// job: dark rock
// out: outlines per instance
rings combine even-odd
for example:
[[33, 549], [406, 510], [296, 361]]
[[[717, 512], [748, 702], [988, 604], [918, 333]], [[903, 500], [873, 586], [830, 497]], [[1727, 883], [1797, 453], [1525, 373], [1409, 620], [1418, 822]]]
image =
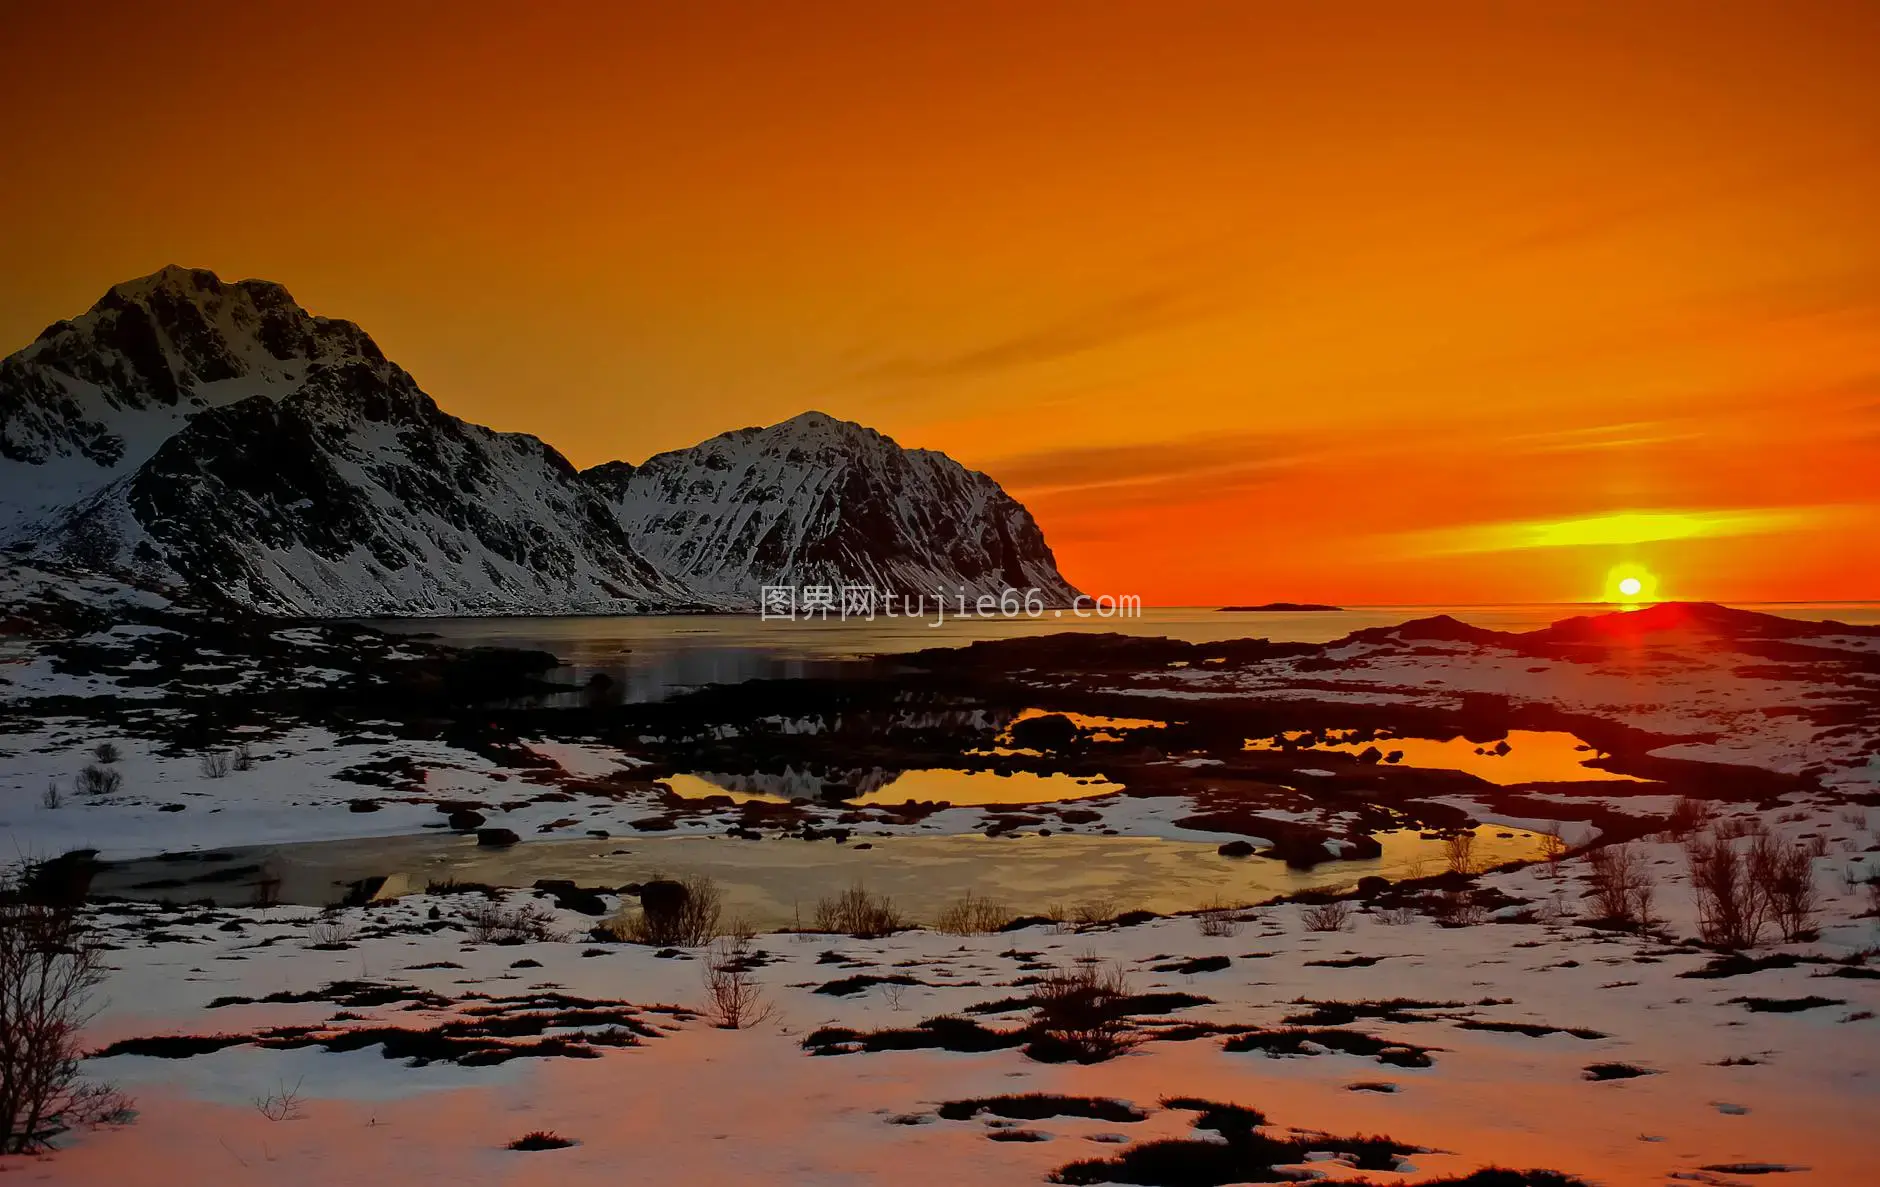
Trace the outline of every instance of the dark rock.
[[345, 906], [362, 906], [372, 901], [383, 887], [387, 877], [379, 875], [353, 881], [348, 884], [342, 901]]
[[1008, 730], [1014, 745], [1029, 749], [1060, 751], [1074, 745], [1080, 732], [1069, 718], [1061, 714], [1046, 714], [1016, 722]]
[[533, 884], [535, 889], [552, 895], [559, 907], [592, 916], [601, 916], [608, 913], [608, 907], [601, 895], [606, 892], [600, 888], [580, 887], [570, 880], [540, 879]]
[[520, 838], [514, 831], [506, 828], [480, 828], [475, 831], [479, 846], [492, 847], [506, 847], [518, 843]]
[[51, 906], [75, 906], [84, 902], [94, 876], [105, 867], [96, 860], [97, 849], [72, 850], [57, 857], [28, 865], [20, 879], [18, 893], [27, 903]]
[[641, 884], [637, 891], [643, 911], [649, 916], [663, 916], [676, 915], [683, 910], [689, 901], [690, 896], [688, 888], [682, 883], [674, 880], [660, 879]]

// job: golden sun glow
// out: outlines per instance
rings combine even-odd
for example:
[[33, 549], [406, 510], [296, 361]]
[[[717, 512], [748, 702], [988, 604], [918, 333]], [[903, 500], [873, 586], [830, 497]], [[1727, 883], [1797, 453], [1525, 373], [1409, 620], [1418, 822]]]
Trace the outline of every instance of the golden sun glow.
[[1610, 569], [1606, 576], [1604, 598], [1606, 602], [1629, 606], [1634, 606], [1658, 601], [1658, 578], [1648, 570], [1639, 564], [1621, 564]]

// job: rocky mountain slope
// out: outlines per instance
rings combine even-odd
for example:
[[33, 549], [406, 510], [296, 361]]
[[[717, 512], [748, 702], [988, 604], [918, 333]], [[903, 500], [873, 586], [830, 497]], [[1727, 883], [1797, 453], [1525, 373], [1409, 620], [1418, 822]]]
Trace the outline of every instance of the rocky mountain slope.
[[966, 597], [1036, 589], [1045, 604], [1064, 605], [1077, 593], [1057, 571], [1054, 558], [1031, 514], [986, 475], [967, 469], [940, 452], [903, 448], [877, 431], [811, 411], [775, 425], [728, 432], [691, 448], [657, 455], [638, 467], [614, 462], [585, 471], [583, 476], [602, 492], [638, 547], [656, 565], [707, 600], [754, 605], [764, 585], [872, 586], [878, 594]]
[[0, 540], [17, 537], [141, 465], [195, 413], [261, 395], [278, 399], [291, 393], [313, 366], [348, 363], [383, 364], [383, 356], [367, 335], [351, 322], [309, 316], [277, 285], [253, 279], [225, 285], [209, 272], [171, 268], [114, 286], [82, 316], [50, 325], [31, 345], [0, 361]]
[[493, 432], [446, 414], [355, 325], [309, 316], [278, 286], [256, 281], [225, 284], [208, 272], [171, 269], [114, 288], [84, 317], [57, 326], [0, 366], [0, 435], [9, 531], [17, 547], [139, 580], [215, 593], [244, 606], [291, 615], [628, 612], [683, 606], [689, 598], [640, 557], [615, 519], [564, 458], [533, 436]]
[[761, 585], [871, 585], [883, 593], [967, 596], [1036, 589], [1052, 605], [1074, 597], [1030, 515], [991, 480], [931, 451], [905, 450], [874, 431], [812, 412], [766, 429], [743, 430], [633, 466], [616, 462], [581, 473], [540, 439], [474, 426], [446, 413], [354, 323], [309, 315], [280, 285], [173, 267], [115, 286], [83, 316], [51, 326], [30, 346], [0, 361], [0, 547], [145, 582], [206, 592], [263, 612], [305, 616], [624, 613], [694, 608], [754, 609]]

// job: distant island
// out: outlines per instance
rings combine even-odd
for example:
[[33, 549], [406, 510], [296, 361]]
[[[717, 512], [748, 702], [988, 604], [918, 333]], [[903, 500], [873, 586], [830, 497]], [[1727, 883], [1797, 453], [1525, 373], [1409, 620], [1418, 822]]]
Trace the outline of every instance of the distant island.
[[1259, 605], [1237, 605], [1220, 607], [1220, 612], [1333, 612], [1342, 611], [1342, 607], [1333, 605], [1309, 603], [1273, 602]]

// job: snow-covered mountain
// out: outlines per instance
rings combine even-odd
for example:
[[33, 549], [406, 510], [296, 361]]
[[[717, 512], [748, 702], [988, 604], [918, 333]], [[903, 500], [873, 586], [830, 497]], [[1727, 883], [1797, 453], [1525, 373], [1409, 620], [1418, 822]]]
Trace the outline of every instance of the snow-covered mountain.
[[740, 430], [635, 466], [615, 462], [581, 473], [537, 437], [489, 430], [446, 414], [354, 323], [309, 315], [279, 285], [172, 267], [111, 288], [84, 316], [57, 323], [0, 365], [0, 547], [147, 583], [187, 588], [270, 613], [311, 616], [622, 613], [692, 608], [754, 609], [763, 585], [872, 585], [880, 593], [977, 596], [1036, 589], [1048, 605], [1074, 597], [1030, 515], [991, 480], [934, 451], [905, 450], [877, 432], [812, 412], [768, 428]]
[[1029, 512], [991, 479], [936, 451], [905, 449], [875, 430], [810, 411], [776, 425], [731, 431], [687, 449], [658, 454], [639, 466], [611, 462], [582, 473], [613, 507], [637, 547], [651, 562], [708, 601], [754, 607], [764, 586], [872, 586], [878, 594], [966, 597], [1036, 589], [1046, 604], [1063, 605], [1075, 596]]
[[278, 399], [292, 393], [313, 365], [386, 361], [370, 338], [351, 322], [309, 316], [280, 285], [253, 279], [225, 285], [210, 272], [169, 267], [148, 276], [114, 286], [82, 316], [50, 325], [31, 345], [0, 361], [0, 541], [16, 537], [140, 466], [195, 413], [260, 395]]
[[209, 273], [171, 268], [112, 289], [87, 315], [55, 327], [0, 365], [0, 493], [12, 537], [40, 553], [144, 581], [211, 592], [262, 611], [299, 615], [630, 612], [683, 605], [687, 595], [639, 557], [616, 519], [564, 458], [535, 437], [497, 432], [448, 416], [356, 326], [307, 315], [279, 286], [253, 281], [225, 284]]

